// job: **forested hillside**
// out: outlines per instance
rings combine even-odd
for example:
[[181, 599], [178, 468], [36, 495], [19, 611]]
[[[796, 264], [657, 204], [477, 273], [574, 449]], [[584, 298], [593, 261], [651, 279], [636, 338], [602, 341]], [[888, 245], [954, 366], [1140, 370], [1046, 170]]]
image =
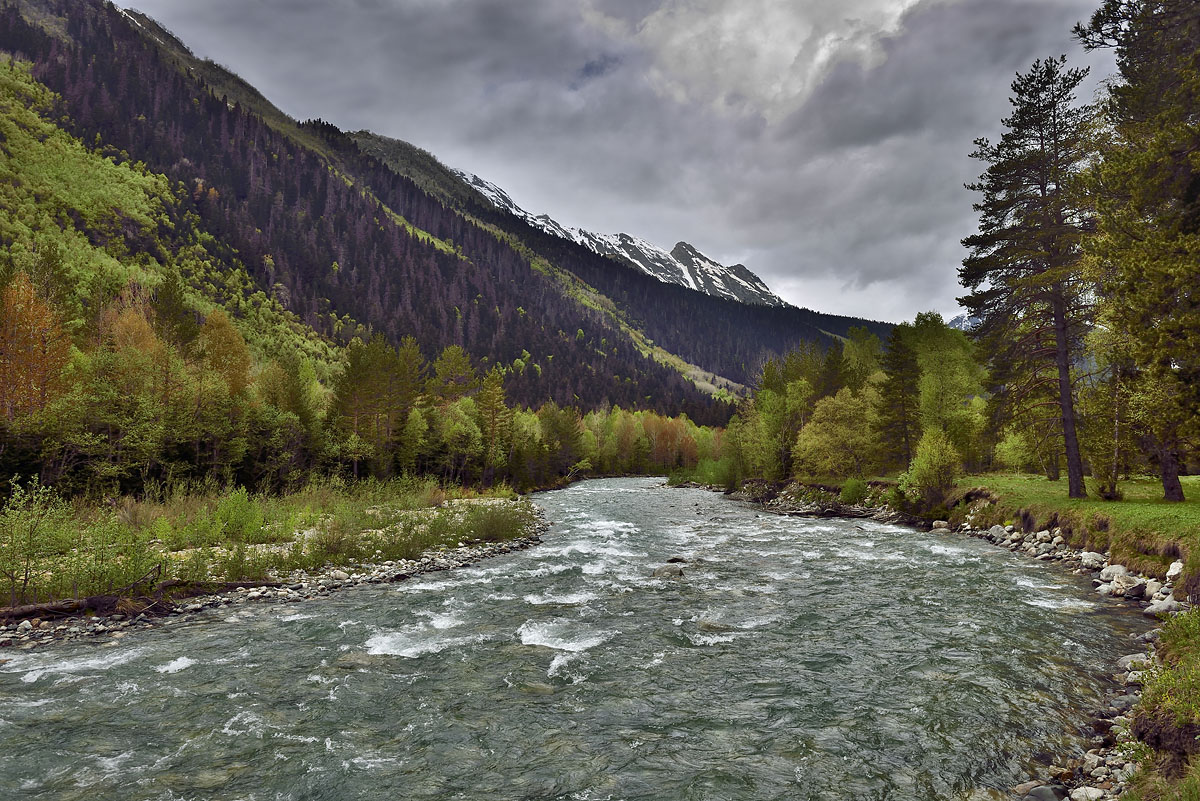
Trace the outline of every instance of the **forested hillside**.
[[779, 356], [808, 342], [826, 346], [837, 338], [845, 338], [852, 327], [862, 327], [881, 337], [886, 337], [891, 325], [786, 306], [772, 307], [736, 302], [664, 283], [614, 259], [602, 256], [579, 244], [531, 226], [521, 219], [494, 206], [426, 152], [405, 143], [362, 132], [353, 135], [363, 150], [376, 155], [397, 172], [412, 177], [470, 217], [507, 234], [547, 262], [565, 270], [616, 303], [645, 335], [667, 350], [707, 370], [741, 383], [751, 383], [765, 359]]
[[511, 246], [447, 209], [416, 186], [359, 152], [351, 140], [332, 127], [313, 122], [305, 137], [321, 150], [283, 134], [237, 102], [215, 95], [196, 74], [182, 71], [127, 16], [101, 2], [63, 3], [39, 3], [42, 24], [30, 23], [14, 5], [0, 14], [0, 47], [34, 61], [34, 75], [60, 94], [70, 129], [84, 141], [106, 146], [120, 160], [133, 159], [189, 188], [189, 207], [212, 235], [236, 252], [256, 284], [316, 331], [341, 343], [377, 330], [393, 341], [412, 334], [428, 353], [458, 344], [482, 361], [509, 365], [518, 360], [529, 367], [509, 374], [512, 397], [530, 404], [552, 399], [564, 404], [652, 406], [718, 422], [725, 413], [677, 372], [648, 359], [606, 317], [566, 296]]

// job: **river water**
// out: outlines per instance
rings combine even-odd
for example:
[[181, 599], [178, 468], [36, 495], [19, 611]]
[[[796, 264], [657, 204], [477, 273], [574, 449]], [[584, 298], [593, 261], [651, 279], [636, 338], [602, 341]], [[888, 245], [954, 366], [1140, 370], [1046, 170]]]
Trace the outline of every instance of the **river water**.
[[[1028, 779], [1032, 755], [1078, 747], [1066, 734], [1086, 724], [1085, 710], [1099, 705], [1116, 656], [1137, 650], [1128, 637], [1146, 624], [1090, 592], [1087, 581], [963, 536], [929, 534], [872, 522], [777, 517], [704, 490], [668, 489], [655, 479], [594, 480], [536, 497], [554, 526], [537, 548], [399, 584], [360, 587], [318, 602], [230, 606], [107, 644], [101, 640], [12, 653], [0, 672], [0, 797], [38, 799], [580, 799], [843, 799], [889, 801], [1003, 797], [986, 792]], [[682, 581], [650, 577], [671, 556], [688, 560]]]

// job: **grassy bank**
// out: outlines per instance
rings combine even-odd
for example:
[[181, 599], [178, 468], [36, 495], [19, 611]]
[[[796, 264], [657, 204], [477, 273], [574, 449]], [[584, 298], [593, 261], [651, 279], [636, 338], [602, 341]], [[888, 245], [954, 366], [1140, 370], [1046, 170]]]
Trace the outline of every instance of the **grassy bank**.
[[258, 580], [295, 569], [313, 570], [323, 566], [413, 558], [427, 549], [467, 542], [509, 540], [526, 534], [536, 519], [535, 509], [504, 486], [485, 493], [442, 487], [430, 479], [405, 479], [353, 483], [324, 482], [284, 496], [259, 496], [244, 491], [191, 488], [153, 494], [144, 499], [114, 499], [102, 504], [66, 501], [49, 488], [32, 485], [16, 486], [0, 511], [0, 606], [44, 603], [62, 599], [137, 592], [162, 581], [209, 582]]
[[[1182, 478], [1188, 500], [1182, 503], [1170, 503], [1162, 500], [1162, 485], [1154, 478], [1139, 478], [1120, 482], [1124, 500], [1107, 501], [1092, 497], [1081, 499], [1068, 499], [1065, 481], [1052, 482], [1041, 476], [1025, 474], [987, 474], [967, 476], [959, 481], [959, 498], [975, 488], [986, 488], [997, 500], [975, 515], [974, 524], [1022, 524], [1027, 530], [1060, 527], [1073, 545], [1099, 551], [1111, 550], [1113, 560], [1134, 570], [1161, 577], [1171, 562], [1181, 558], [1186, 561], [1185, 577], [1200, 577], [1200, 476]], [[960, 503], [952, 512], [952, 522], [961, 522], [971, 508], [970, 503]]]

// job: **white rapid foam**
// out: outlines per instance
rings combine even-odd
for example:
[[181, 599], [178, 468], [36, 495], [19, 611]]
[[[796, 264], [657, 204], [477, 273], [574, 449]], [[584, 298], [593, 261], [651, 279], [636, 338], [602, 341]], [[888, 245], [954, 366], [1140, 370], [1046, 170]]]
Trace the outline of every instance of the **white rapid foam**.
[[400, 656], [407, 658], [415, 658], [428, 654], [437, 653], [448, 647], [467, 641], [460, 637], [445, 636], [437, 629], [416, 629], [416, 630], [382, 633], [370, 637], [365, 644], [368, 654]]
[[1085, 601], [1074, 599], [1038, 598], [1022, 598], [1021, 600], [1025, 603], [1032, 606], [1059, 611], [1082, 611], [1092, 608], [1093, 605]]
[[539, 594], [530, 594], [523, 596], [526, 602], [533, 605], [579, 605], [597, 599], [598, 595], [585, 591], [557, 594], [550, 592]]
[[197, 664], [196, 660], [185, 656], [181, 656], [164, 665], [156, 666], [155, 670], [160, 673], [169, 674], [177, 673], [193, 665]]
[[528, 620], [517, 629], [523, 645], [541, 646], [574, 653], [585, 651], [603, 643], [609, 639], [610, 633], [587, 630], [581, 632], [577, 630], [577, 625], [564, 620], [546, 621]]
[[43, 676], [49, 674], [59, 674], [72, 675], [89, 672], [107, 670], [113, 667], [130, 662], [140, 657], [146, 649], [139, 647], [105, 652], [97, 656], [77, 658], [60, 661], [49, 655], [39, 655], [41, 666], [30, 670], [22, 676], [22, 683], [32, 683], [37, 681]]

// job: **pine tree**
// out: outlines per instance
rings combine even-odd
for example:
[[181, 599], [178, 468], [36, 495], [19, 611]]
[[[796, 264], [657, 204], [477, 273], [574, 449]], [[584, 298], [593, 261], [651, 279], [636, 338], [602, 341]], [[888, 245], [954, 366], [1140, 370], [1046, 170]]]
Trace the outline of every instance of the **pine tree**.
[[478, 377], [469, 355], [459, 345], [450, 345], [445, 348], [433, 364], [434, 375], [429, 380], [429, 392], [442, 401], [453, 402], [473, 391], [478, 385]]
[[911, 324], [903, 323], [893, 328], [881, 359], [881, 366], [885, 376], [880, 386], [877, 421], [884, 458], [890, 464], [909, 464], [921, 433], [919, 414], [919, 387], [920, 371], [913, 341], [914, 332]]
[[1086, 497], [1076, 423], [1071, 371], [1088, 318], [1088, 300], [1093, 296], [1082, 280], [1079, 244], [1090, 222], [1077, 183], [1090, 155], [1086, 133], [1091, 108], [1074, 104], [1074, 93], [1087, 71], [1065, 68], [1065, 57], [1040, 60], [1012, 83], [1012, 115], [1002, 120], [1006, 130], [997, 144], [979, 138], [973, 156], [989, 165], [978, 182], [967, 186], [983, 195], [974, 207], [980, 214], [980, 232], [963, 240], [970, 253], [959, 272], [961, 283], [972, 292], [959, 300], [980, 322], [975, 331], [997, 373], [1010, 381], [1009, 395], [1018, 401], [1037, 400], [1035, 388], [1050, 382], [1064, 441], [1070, 498]]
[[483, 460], [485, 472], [484, 481], [489, 484], [496, 470], [504, 466], [508, 454], [512, 423], [512, 415], [505, 403], [504, 376], [499, 367], [493, 367], [484, 378], [481, 388], [475, 397], [478, 426], [482, 436]]
[[1101, 317], [1117, 349], [1132, 360], [1130, 399], [1143, 445], [1159, 468], [1166, 500], [1181, 501], [1185, 498], [1178, 475], [1187, 438], [1194, 433], [1200, 408], [1200, 361], [1195, 344], [1200, 338], [1200, 301], [1197, 297], [1200, 255], [1200, 123], [1195, 112], [1200, 99], [1200, 7], [1192, 0], [1106, 0], [1087, 25], [1076, 26], [1076, 34], [1088, 48], [1115, 47], [1121, 81], [1112, 83], [1104, 110], [1112, 130], [1102, 146], [1102, 160], [1093, 173], [1098, 214], [1097, 232], [1086, 244], [1102, 290]]

